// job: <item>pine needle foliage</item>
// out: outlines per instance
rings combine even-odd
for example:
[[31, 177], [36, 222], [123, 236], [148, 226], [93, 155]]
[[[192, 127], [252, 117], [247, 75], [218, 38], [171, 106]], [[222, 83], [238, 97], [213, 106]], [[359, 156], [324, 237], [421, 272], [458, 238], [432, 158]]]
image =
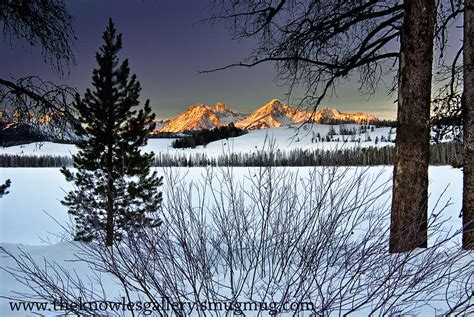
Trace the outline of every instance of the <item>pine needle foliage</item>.
[[74, 183], [74, 189], [68, 193], [62, 202], [68, 209], [75, 221], [76, 233], [75, 240], [87, 242], [95, 240], [104, 242], [110, 246], [116, 241], [120, 241], [124, 234], [133, 234], [140, 232], [140, 228], [159, 226], [161, 222], [156, 212], [161, 208], [162, 194], [157, 190], [162, 184], [162, 177], [151, 171], [154, 153], [142, 153], [139, 149], [147, 143], [148, 134], [153, 128], [154, 115], [147, 100], [143, 108], [138, 109], [139, 105], [140, 84], [135, 75], [130, 75], [128, 59], [120, 63], [117, 55], [122, 47], [122, 36], [117, 32], [111, 19], [103, 35], [104, 44], [95, 56], [99, 67], [92, 72], [93, 90], [88, 89], [83, 98], [76, 96], [75, 107], [79, 114], [79, 120], [86, 133], [84, 140], [77, 145], [80, 152], [73, 156], [75, 172], [63, 167], [62, 172], [68, 181]]

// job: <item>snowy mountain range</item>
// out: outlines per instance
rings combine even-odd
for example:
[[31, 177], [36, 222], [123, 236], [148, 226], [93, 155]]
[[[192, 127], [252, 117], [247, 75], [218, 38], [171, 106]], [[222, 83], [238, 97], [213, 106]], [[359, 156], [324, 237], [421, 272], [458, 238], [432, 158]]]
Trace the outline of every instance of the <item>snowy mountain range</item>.
[[197, 104], [189, 106], [186, 111], [185, 111], [169, 121], [162, 127], [160, 129], [158, 124], [156, 128], [160, 132], [173, 132], [196, 131], [205, 129], [209, 129], [226, 125], [244, 118], [245, 115], [231, 110], [223, 103], [217, 103], [212, 107], [202, 104]]
[[306, 122], [321, 123], [326, 123], [331, 121], [361, 123], [367, 123], [378, 119], [372, 115], [359, 112], [354, 114], [350, 113], [343, 113], [336, 109], [332, 109], [324, 108], [313, 113], [308, 111], [300, 110], [283, 103], [276, 99], [274, 99], [248, 115], [234, 111], [230, 109], [223, 103], [216, 103], [213, 107], [203, 104], [196, 104], [190, 106], [182, 113], [170, 120], [157, 122], [155, 133], [162, 132], [175, 132], [196, 131], [204, 129], [210, 129], [223, 126], [232, 123], [239, 128], [249, 130], [279, 127], [294, 124], [301, 124]]
[[8, 116], [5, 111], [0, 111], [0, 146], [7, 146], [24, 143], [40, 141], [49, 141], [61, 139], [66, 140], [73, 140], [77, 138], [71, 123], [62, 115], [55, 113], [44, 114], [35, 116], [33, 113], [29, 113], [22, 118], [15, 114]]
[[[190, 106], [182, 113], [171, 119], [161, 119], [155, 120], [155, 127], [152, 135], [163, 133], [179, 133], [189, 131], [196, 131], [224, 126], [233, 123], [236, 127], [247, 130], [254, 130], [289, 126], [294, 124], [313, 123], [369, 123], [378, 119], [372, 115], [359, 112], [354, 114], [341, 112], [336, 109], [325, 108], [314, 112], [300, 110], [283, 103], [276, 98], [249, 114], [246, 114], [231, 110], [226, 104], [220, 102], [210, 106], [203, 104], [195, 104]], [[63, 119], [53, 114], [39, 117], [32, 126], [27, 124], [19, 125], [8, 120], [1, 111], [0, 116], [0, 144], [4, 146], [14, 144], [32, 142], [40, 140], [53, 140], [60, 135], [66, 140], [76, 139], [72, 129]], [[59, 126], [64, 130], [54, 131], [55, 126], [48, 123], [54, 119], [64, 123]]]

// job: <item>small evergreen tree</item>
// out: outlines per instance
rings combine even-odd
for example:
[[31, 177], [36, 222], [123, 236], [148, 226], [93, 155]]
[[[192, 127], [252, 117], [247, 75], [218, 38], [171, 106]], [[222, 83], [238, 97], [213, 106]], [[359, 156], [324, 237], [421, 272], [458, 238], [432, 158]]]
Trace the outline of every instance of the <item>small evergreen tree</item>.
[[146, 144], [148, 135], [153, 128], [152, 123], [154, 118], [147, 100], [143, 110], [132, 110], [139, 105], [140, 85], [135, 75], [130, 76], [128, 60], [124, 60], [120, 65], [117, 55], [122, 46], [121, 34], [117, 34], [113, 23], [110, 19], [107, 28], [103, 35], [104, 44], [96, 55], [99, 67], [93, 71], [93, 81], [94, 91], [87, 89], [83, 99], [76, 97], [75, 105], [79, 114], [79, 120], [86, 132], [85, 141], [78, 144], [79, 152], [73, 156], [75, 174], [63, 167], [62, 172], [68, 181], [73, 182], [75, 187], [65, 198], [62, 203], [69, 208], [69, 212], [75, 219], [76, 233], [75, 240], [86, 242], [105, 239], [105, 244], [109, 246], [116, 240], [120, 240], [124, 234], [137, 232], [138, 228], [158, 226], [161, 220], [153, 214], [161, 207], [162, 194], [157, 189], [162, 183], [162, 177], [158, 177], [156, 172], [150, 172], [154, 153], [140, 153], [140, 147]]
[[10, 179], [7, 179], [4, 183], [0, 185], [0, 198], [1, 198], [5, 195], [9, 193], [8, 190], [9, 186], [10, 188], [11, 183]]

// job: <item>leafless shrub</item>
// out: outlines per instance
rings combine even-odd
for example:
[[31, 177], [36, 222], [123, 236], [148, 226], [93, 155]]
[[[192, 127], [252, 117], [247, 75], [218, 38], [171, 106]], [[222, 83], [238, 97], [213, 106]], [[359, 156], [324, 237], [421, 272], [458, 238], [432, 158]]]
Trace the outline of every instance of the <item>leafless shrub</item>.
[[[88, 265], [95, 275], [86, 282], [85, 277], [47, 260], [42, 268], [29, 254], [7, 252], [15, 260], [16, 268], [5, 269], [20, 282], [32, 289], [36, 297], [51, 301], [60, 297], [74, 302], [79, 296], [91, 300], [118, 300], [99, 277], [112, 276], [120, 284], [114, 288], [128, 300], [141, 300], [160, 305], [164, 302], [276, 303], [275, 313], [296, 313], [285, 308], [285, 302], [312, 303], [311, 313], [317, 316], [348, 315], [361, 312], [373, 315], [401, 314], [431, 307], [443, 309], [442, 313], [472, 313], [472, 253], [462, 251], [457, 243], [459, 232], [451, 232], [440, 215], [448, 205], [437, 204], [429, 219], [430, 247], [401, 254], [388, 254], [389, 182], [383, 182], [383, 170], [327, 167], [312, 169], [292, 169], [273, 167], [269, 165], [248, 170], [243, 179], [236, 168], [208, 168], [199, 179], [188, 181], [188, 176], [177, 169], [164, 169], [165, 183], [162, 227], [131, 233], [120, 243], [111, 248], [96, 244], [75, 244], [77, 260]], [[172, 311], [160, 311], [162, 315], [191, 313], [189, 307], [176, 308]], [[230, 311], [192, 311], [200, 315], [225, 315]], [[300, 305], [295, 312], [308, 310]], [[17, 300], [26, 294], [17, 294]]]

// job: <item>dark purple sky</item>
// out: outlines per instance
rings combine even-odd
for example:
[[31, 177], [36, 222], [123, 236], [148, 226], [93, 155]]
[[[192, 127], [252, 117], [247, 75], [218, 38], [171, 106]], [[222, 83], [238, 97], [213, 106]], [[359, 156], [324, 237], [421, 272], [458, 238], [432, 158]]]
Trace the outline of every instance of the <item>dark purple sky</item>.
[[[274, 98], [284, 99], [287, 89], [274, 81], [275, 72], [271, 63], [250, 69], [246, 68], [232, 69], [210, 74], [198, 74], [199, 71], [240, 61], [247, 56], [253, 45], [248, 41], [240, 42], [232, 41], [230, 32], [222, 25], [212, 25], [199, 21], [211, 15], [211, 0], [67, 0], [68, 7], [75, 20], [75, 31], [78, 38], [76, 45], [76, 65], [71, 67], [69, 76], [59, 78], [44, 61], [38, 51], [20, 43], [13, 43], [13, 48], [6, 46], [0, 47], [0, 58], [9, 63], [2, 63], [2, 74], [15, 77], [30, 75], [37, 75], [58, 82], [65, 82], [75, 87], [82, 93], [86, 87], [90, 87], [92, 70], [96, 66], [94, 54], [102, 44], [101, 37], [109, 17], [113, 19], [119, 32], [123, 33], [124, 45], [121, 56], [129, 58], [132, 72], [136, 73], [142, 86], [142, 99], [149, 99], [158, 117], [171, 117], [182, 111], [190, 104], [224, 102], [234, 109], [243, 112], [250, 112]], [[382, 87], [379, 92], [368, 100], [368, 96], [361, 96], [357, 91], [357, 81], [342, 86], [338, 92], [338, 97], [324, 102], [322, 106], [335, 107], [342, 111], [362, 111], [372, 113], [384, 118], [395, 119], [394, 95], [390, 98], [386, 96], [386, 90]]]

